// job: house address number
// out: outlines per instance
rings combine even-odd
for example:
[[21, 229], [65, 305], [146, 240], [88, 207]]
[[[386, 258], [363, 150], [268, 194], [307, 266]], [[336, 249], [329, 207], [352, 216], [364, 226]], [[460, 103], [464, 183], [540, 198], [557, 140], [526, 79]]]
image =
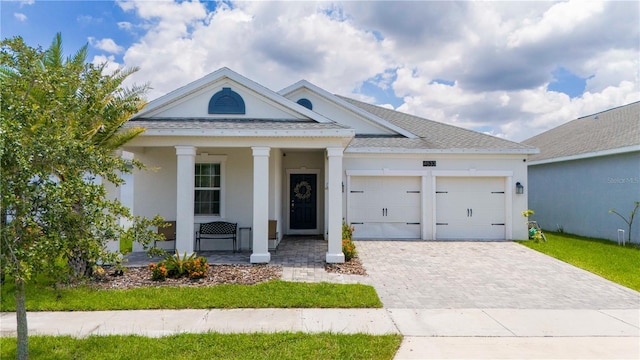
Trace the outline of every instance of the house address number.
[[436, 161], [434, 160], [426, 160], [424, 161], [423, 162], [423, 167], [435, 167], [436, 165]]

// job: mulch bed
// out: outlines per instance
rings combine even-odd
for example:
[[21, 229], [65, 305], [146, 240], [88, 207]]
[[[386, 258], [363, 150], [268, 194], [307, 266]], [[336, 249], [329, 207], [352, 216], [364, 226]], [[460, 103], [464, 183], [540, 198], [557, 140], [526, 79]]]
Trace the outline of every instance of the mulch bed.
[[356, 257], [344, 263], [328, 264], [325, 265], [325, 271], [332, 273], [336, 273], [352, 275], [360, 275], [367, 276], [366, 270], [363, 266], [359, 258]]
[[[201, 279], [194, 280], [183, 277], [178, 279], [168, 278], [163, 281], [157, 281], [151, 280], [151, 271], [146, 267], [136, 267], [126, 268], [122, 274], [116, 276], [114, 270], [108, 268], [104, 277], [96, 278], [85, 284], [98, 289], [128, 289], [140, 287], [185, 286], [200, 287], [224, 284], [232, 284], [251, 285], [281, 278], [283, 269], [279, 266], [267, 265], [210, 265], [207, 276]], [[367, 275], [366, 271], [358, 257], [341, 264], [325, 264], [326, 272], [352, 275]]]
[[190, 279], [183, 277], [178, 279], [168, 278], [163, 281], [157, 281], [151, 280], [151, 271], [146, 267], [137, 267], [127, 268], [122, 275], [114, 276], [113, 271], [107, 271], [107, 275], [99, 279], [95, 279], [88, 284], [92, 287], [100, 289], [129, 289], [139, 287], [180, 286], [194, 286], [199, 287], [226, 284], [234, 284], [251, 285], [281, 278], [282, 270], [280, 266], [260, 265], [210, 265], [207, 276], [201, 279]]

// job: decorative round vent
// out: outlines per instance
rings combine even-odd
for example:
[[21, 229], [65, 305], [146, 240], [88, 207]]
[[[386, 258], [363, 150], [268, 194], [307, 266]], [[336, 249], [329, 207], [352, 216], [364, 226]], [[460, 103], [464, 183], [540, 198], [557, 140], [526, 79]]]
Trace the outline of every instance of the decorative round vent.
[[245, 104], [241, 96], [237, 93], [233, 91], [229, 88], [226, 87], [212, 96], [209, 102], [208, 109], [208, 114], [245, 114]]
[[313, 109], [313, 105], [312, 105], [311, 101], [305, 98], [302, 98], [297, 101], [298, 104], [311, 110]]

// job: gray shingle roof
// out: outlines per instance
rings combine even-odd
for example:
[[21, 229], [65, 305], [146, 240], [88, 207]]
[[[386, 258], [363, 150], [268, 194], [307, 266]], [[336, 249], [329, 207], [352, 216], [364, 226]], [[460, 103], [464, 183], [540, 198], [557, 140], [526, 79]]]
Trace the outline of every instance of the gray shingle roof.
[[526, 140], [523, 143], [540, 149], [540, 153], [530, 157], [530, 161], [539, 161], [591, 153], [637, 145], [640, 145], [640, 102], [635, 102], [630, 104], [576, 119]]
[[354, 139], [349, 147], [401, 147], [403, 143], [409, 149], [419, 148], [424, 149], [444, 150], [448, 149], [453, 150], [507, 151], [511, 150], [516, 151], [535, 152], [535, 148], [493, 136], [426, 119], [412, 115], [369, 104], [345, 97], [337, 96], [342, 99], [361, 109], [388, 121], [393, 124], [409, 131], [414, 134], [418, 135], [421, 139], [398, 139], [380, 138]]
[[311, 130], [346, 129], [346, 127], [336, 123], [320, 123], [310, 120], [264, 119], [220, 119], [198, 118], [136, 118], [128, 121], [125, 126], [130, 127], [138, 126], [143, 128], [163, 130], [168, 129], [201, 129], [224, 130]]

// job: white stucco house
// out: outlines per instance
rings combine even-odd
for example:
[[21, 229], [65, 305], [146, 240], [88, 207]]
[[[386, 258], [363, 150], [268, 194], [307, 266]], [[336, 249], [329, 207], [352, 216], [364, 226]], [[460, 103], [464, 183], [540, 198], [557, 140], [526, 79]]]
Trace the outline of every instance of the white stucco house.
[[[194, 252], [194, 234], [199, 224], [220, 219], [239, 224], [240, 247], [252, 250], [251, 263], [269, 263], [268, 221], [276, 220], [279, 235], [321, 235], [327, 242], [326, 262], [344, 262], [341, 246], [341, 227], [344, 220], [355, 227], [354, 239], [470, 240], [527, 239], [527, 229], [520, 212], [527, 209], [527, 157], [538, 152], [532, 147], [334, 95], [306, 81], [300, 81], [277, 93], [225, 67], [151, 102], [128, 121], [127, 126], [140, 126], [147, 130], [122, 149], [147, 165], [148, 170], [135, 172], [118, 192], [130, 195], [125, 203], [136, 215], [151, 216], [157, 214], [176, 222], [177, 251]], [[517, 183], [524, 193], [516, 193]]]

